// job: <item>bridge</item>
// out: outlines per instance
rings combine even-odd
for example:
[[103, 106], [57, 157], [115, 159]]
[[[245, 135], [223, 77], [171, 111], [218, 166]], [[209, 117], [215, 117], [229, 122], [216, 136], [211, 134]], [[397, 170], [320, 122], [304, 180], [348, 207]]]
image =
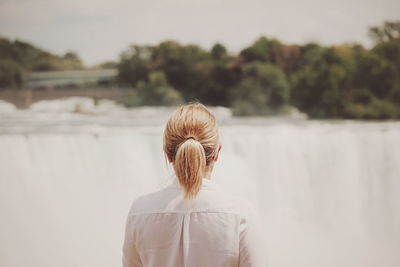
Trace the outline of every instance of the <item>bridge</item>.
[[56, 99], [74, 96], [90, 97], [96, 100], [101, 99], [110, 99], [124, 104], [130, 98], [135, 97], [135, 92], [127, 88], [120, 88], [114, 85], [117, 75], [117, 69], [104, 69], [102, 70], [61, 71], [35, 72], [27, 73], [24, 78], [24, 89], [12, 89], [0, 91], [0, 99], [10, 102], [21, 108], [27, 108], [33, 103], [38, 101]]
[[30, 72], [25, 75], [24, 80], [25, 87], [30, 88], [44, 88], [69, 86], [90, 85], [112, 84], [115, 80], [117, 75], [117, 69], [101, 69], [99, 70], [90, 70], [68, 71], [56, 71], [34, 72]]

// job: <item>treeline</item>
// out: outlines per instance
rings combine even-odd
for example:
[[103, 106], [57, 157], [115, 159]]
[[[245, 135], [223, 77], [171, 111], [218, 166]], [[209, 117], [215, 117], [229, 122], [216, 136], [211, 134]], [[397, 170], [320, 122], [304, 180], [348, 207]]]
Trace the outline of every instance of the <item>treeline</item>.
[[0, 88], [19, 88], [23, 86], [23, 77], [24, 73], [32, 71], [44, 71], [67, 70], [79, 70], [84, 68], [82, 61], [76, 53], [72, 52], [68, 52], [61, 56], [50, 53], [25, 42], [18, 40], [12, 41], [4, 37], [0, 37]]
[[368, 49], [359, 44], [325, 47], [315, 43], [300, 45], [287, 45], [276, 39], [262, 37], [236, 55], [230, 55], [222, 44], [217, 44], [207, 51], [195, 45], [184, 45], [171, 41], [163, 42], [156, 46], [132, 46], [121, 55], [118, 80], [121, 84], [136, 88], [138, 95], [131, 104], [136, 105], [166, 105], [179, 103], [185, 101], [198, 100], [210, 105], [219, 105], [231, 107], [235, 115], [267, 115], [287, 112], [293, 106], [315, 118], [344, 118], [377, 119], [400, 118], [400, 22], [386, 22], [383, 26], [370, 28], [369, 33], [375, 44], [372, 49]]
[[[262, 37], [236, 55], [231, 55], [222, 44], [216, 44], [208, 51], [196, 45], [185, 45], [172, 41], [166, 41], [156, 45], [133, 45], [123, 52], [117, 65], [118, 71], [117, 82], [121, 87], [136, 91], [135, 97], [126, 100], [127, 106], [146, 105], [174, 105], [187, 101], [197, 100], [209, 105], [219, 105], [231, 107], [235, 115], [258, 115], [281, 114], [289, 111], [293, 106], [313, 118], [340, 118], [377, 119], [400, 118], [400, 22], [385, 22], [382, 26], [369, 28], [369, 35], [374, 41], [374, 47], [368, 49], [359, 44], [349, 44], [326, 47], [316, 43], [310, 43], [302, 45], [287, 45], [274, 38]], [[0, 83], [4, 81], [4, 77], [13, 77], [5, 72], [11, 73], [18, 67], [28, 70], [41, 70], [74, 68], [72, 62], [76, 62], [79, 69], [83, 66], [78, 57], [74, 54], [75, 61], [69, 61], [69, 56], [58, 57], [47, 53], [47, 58], [53, 58], [53, 65], [45, 64], [46, 52], [27, 49], [32, 52], [5, 52], [19, 49], [5, 50], [5, 46], [21, 47], [30, 45], [16, 41], [12, 43], [7, 40], [2, 40], [0, 46]], [[102, 67], [116, 66], [112, 61]], [[6, 60], [4, 64], [3, 54]]]

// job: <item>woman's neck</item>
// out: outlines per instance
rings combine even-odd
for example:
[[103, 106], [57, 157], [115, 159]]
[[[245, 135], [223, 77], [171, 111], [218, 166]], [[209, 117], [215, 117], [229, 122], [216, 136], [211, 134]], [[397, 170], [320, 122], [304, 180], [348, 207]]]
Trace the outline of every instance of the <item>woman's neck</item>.
[[213, 161], [209, 166], [207, 166], [205, 171], [204, 178], [211, 179], [211, 175], [214, 165]]

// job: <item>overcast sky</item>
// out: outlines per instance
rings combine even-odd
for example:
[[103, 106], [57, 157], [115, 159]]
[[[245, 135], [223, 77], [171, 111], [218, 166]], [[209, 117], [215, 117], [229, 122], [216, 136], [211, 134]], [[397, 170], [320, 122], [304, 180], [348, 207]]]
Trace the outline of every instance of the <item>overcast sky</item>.
[[276, 0], [149, 0], [0, 0], [0, 35], [10, 38], [17, 38], [28, 41], [52, 52], [62, 54], [69, 50], [77, 51], [86, 64], [93, 64], [108, 60], [116, 60], [121, 52], [133, 43], [142, 44], [156, 44], [162, 40], [171, 39], [185, 43], [196, 43], [208, 50], [215, 42], [222, 42], [231, 52], [236, 52], [250, 44], [261, 35], [277, 38], [287, 43], [304, 43], [310, 41], [316, 41], [327, 45], [348, 42], [359, 42], [370, 46], [367, 30], [369, 26], [382, 24], [384, 20], [400, 20], [400, 0]]

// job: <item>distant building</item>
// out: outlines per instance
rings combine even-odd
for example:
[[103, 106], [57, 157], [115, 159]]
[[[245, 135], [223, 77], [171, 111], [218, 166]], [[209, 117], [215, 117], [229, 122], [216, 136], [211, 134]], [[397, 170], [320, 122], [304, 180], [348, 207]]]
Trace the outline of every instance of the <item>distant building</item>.
[[116, 79], [117, 73], [117, 69], [103, 69], [99, 70], [91, 70], [69, 71], [57, 71], [35, 72], [31, 72], [26, 74], [25, 79], [25, 84], [27, 88], [49, 88], [74, 86], [81, 87], [87, 85], [112, 85]]

